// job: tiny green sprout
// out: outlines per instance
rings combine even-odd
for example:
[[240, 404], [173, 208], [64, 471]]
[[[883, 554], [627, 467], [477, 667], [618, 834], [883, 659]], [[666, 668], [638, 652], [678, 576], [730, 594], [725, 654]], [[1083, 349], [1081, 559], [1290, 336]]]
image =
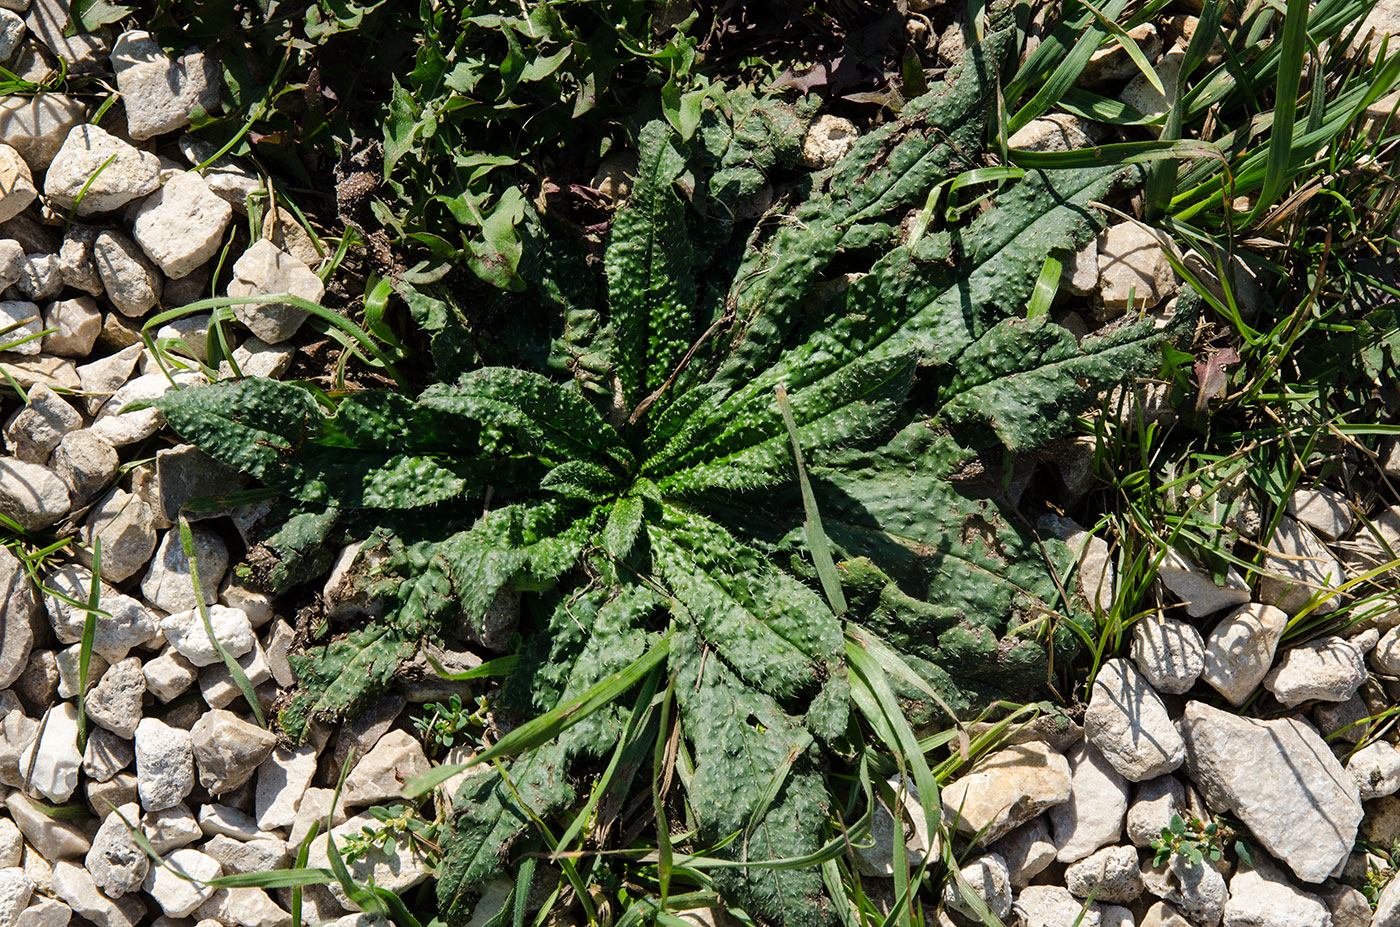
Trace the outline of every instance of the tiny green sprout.
[[1158, 867], [1166, 865], [1176, 853], [1183, 856], [1194, 866], [1199, 866], [1207, 859], [1215, 863], [1222, 859], [1225, 847], [1233, 839], [1236, 855], [1247, 865], [1253, 866], [1252, 855], [1244, 841], [1236, 838], [1236, 832], [1234, 828], [1219, 820], [1202, 821], [1194, 817], [1184, 818], [1179, 814], [1173, 814], [1167, 826], [1162, 828], [1160, 837], [1150, 843], [1154, 851], [1153, 864]]
[[486, 718], [489, 708], [488, 700], [483, 696], [478, 696], [474, 708], [464, 706], [461, 696], [453, 693], [445, 703], [432, 703], [424, 706], [425, 714], [413, 718], [413, 724], [429, 749], [433, 751], [449, 749], [455, 745], [469, 729], [483, 729], [486, 725]]

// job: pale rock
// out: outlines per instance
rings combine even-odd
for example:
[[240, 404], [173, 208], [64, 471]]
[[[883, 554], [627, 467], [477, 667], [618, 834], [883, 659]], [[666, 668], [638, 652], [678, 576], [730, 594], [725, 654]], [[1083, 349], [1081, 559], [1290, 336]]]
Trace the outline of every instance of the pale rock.
[[220, 82], [217, 61], [194, 47], [175, 60], [167, 57], [159, 44], [145, 31], [128, 31], [119, 37], [112, 49], [111, 59], [116, 75], [117, 87], [125, 102], [128, 130], [132, 139], [142, 140], [173, 131], [189, 124], [191, 114], [197, 105], [207, 113], [218, 107]]
[[312, 787], [305, 790], [298, 806], [296, 818], [287, 837], [288, 852], [293, 856], [314, 825], [318, 825], [318, 830], [325, 830], [328, 816], [332, 827], [337, 826], [348, 819], [343, 796], [332, 810], [332, 802], [336, 796], [333, 789]]
[[21, 913], [27, 906], [34, 888], [34, 883], [22, 868], [16, 867], [0, 868], [0, 927], [14, 927]]
[[256, 839], [262, 834], [252, 817], [237, 809], [224, 804], [213, 803], [200, 806], [197, 817], [199, 827], [204, 835], [210, 837], [222, 835], [243, 842]]
[[196, 910], [195, 916], [202, 919], [207, 918], [226, 927], [291, 927], [291, 915], [270, 899], [264, 890], [256, 888], [220, 888]]
[[0, 868], [11, 868], [21, 865], [24, 844], [22, 835], [14, 822], [7, 818], [0, 818]]
[[1042, 743], [1034, 742], [1007, 747], [980, 759], [966, 775], [943, 789], [941, 798], [945, 814], [963, 835], [982, 833], [981, 843], [990, 842], [1048, 809], [1070, 799], [1070, 780], [1068, 764], [1064, 756]]
[[1144, 889], [1136, 848], [1129, 846], [1111, 846], [1102, 849], [1068, 867], [1065, 872], [1065, 883], [1071, 894], [1082, 899], [1093, 895], [1096, 901], [1131, 903], [1139, 897]]
[[294, 750], [278, 749], [258, 768], [255, 797], [256, 819], [260, 828], [266, 830], [289, 827], [294, 823], [297, 807], [316, 770], [317, 752], [313, 745], [308, 744]]
[[79, 382], [75, 364], [69, 359], [44, 355], [25, 356], [9, 352], [0, 352], [0, 370], [7, 374], [23, 389], [29, 389], [36, 385], [45, 385], [57, 389], [78, 390]]
[[37, 809], [28, 798], [16, 791], [5, 798], [5, 806], [27, 842], [46, 860], [50, 861], [85, 856], [91, 845], [89, 840], [75, 824], [52, 817]]
[[111, 481], [119, 468], [119, 458], [113, 446], [85, 428], [64, 434], [49, 460], [50, 468], [68, 488], [72, 499], [77, 504], [83, 504]]
[[141, 376], [122, 385], [103, 406], [91, 429], [94, 434], [116, 447], [121, 447], [141, 441], [154, 435], [165, 421], [158, 409], [148, 408], [126, 412], [127, 406], [160, 397], [173, 388], [203, 386], [208, 382], [202, 374], [195, 372], [178, 372], [173, 375], [175, 386], [171, 386], [170, 379], [161, 373]]
[[38, 355], [41, 350], [41, 340], [34, 339], [21, 344], [14, 344], [20, 339], [36, 335], [42, 330], [42, 314], [40, 308], [36, 303], [26, 300], [2, 300], [0, 304], [0, 327], [7, 328], [18, 325], [14, 330], [0, 337], [0, 343], [10, 345], [7, 350], [17, 355]]
[[[1290, 615], [1298, 614], [1319, 592], [1339, 588], [1345, 579], [1341, 565], [1322, 542], [1307, 528], [1289, 516], [1283, 514], [1278, 521], [1262, 562], [1264, 573], [1260, 585], [1260, 601], [1278, 607]], [[1311, 612], [1319, 615], [1329, 613], [1338, 607], [1340, 600], [1336, 593], [1322, 599]]]
[[93, 242], [93, 260], [108, 299], [123, 315], [133, 318], [140, 318], [159, 302], [162, 294], [162, 280], [158, 271], [134, 240], [115, 230], [105, 229], [98, 234]]
[[1342, 702], [1318, 702], [1312, 707], [1311, 716], [1314, 724], [1325, 739], [1354, 744], [1359, 743], [1367, 734], [1371, 726], [1368, 722], [1371, 713], [1365, 700], [1359, 692]]
[[142, 699], [146, 692], [141, 660], [136, 657], [129, 657], [111, 665], [88, 695], [84, 708], [93, 723], [123, 738], [135, 737], [136, 727], [141, 718]]
[[221, 875], [223, 870], [217, 860], [196, 850], [187, 848], [174, 851], [165, 858], [163, 866], [151, 866], [144, 884], [145, 891], [156, 901], [167, 916], [174, 918], [183, 918], [190, 915], [214, 894], [215, 888], [204, 883]]
[[[150, 610], [138, 600], [122, 594], [104, 583], [99, 586], [99, 605], [105, 614], [99, 615], [95, 624], [94, 653], [101, 656], [109, 663], [125, 659], [131, 649], [150, 643], [159, 634], [159, 624]], [[81, 640], [87, 616], [86, 607], [72, 604], [53, 596], [46, 596], [45, 601], [56, 636], [64, 644], [77, 644]], [[46, 577], [49, 587], [74, 602], [86, 603], [90, 594], [92, 579], [91, 571], [81, 566], [67, 565], [54, 570]]]
[[[205, 702], [212, 708], [223, 708], [244, 697], [238, 682], [224, 663], [220, 662], [203, 669], [199, 675], [200, 690]], [[263, 647], [255, 640], [251, 651], [235, 659], [250, 684], [255, 690], [271, 679], [271, 672]]]
[[[70, 699], [75, 697], [81, 686], [81, 645], [75, 644], [54, 653], [59, 677], [57, 693], [61, 699]], [[92, 689], [109, 666], [108, 661], [100, 654], [95, 652], [90, 655], [86, 689]]]
[[83, 773], [90, 780], [105, 782], [111, 779], [134, 762], [134, 747], [130, 741], [102, 728], [96, 728], [89, 731], [83, 757]]
[[64, 804], [76, 789], [83, 756], [76, 745], [79, 732], [77, 707], [71, 702], [63, 702], [49, 709], [37, 740], [24, 750], [20, 758], [20, 769], [28, 773], [30, 787], [56, 804]]
[[129, 346], [113, 354], [77, 368], [79, 381], [86, 400], [88, 414], [95, 414], [130, 378], [142, 353], [142, 346], [138, 343]]
[[355, 765], [345, 780], [343, 791], [346, 807], [379, 803], [401, 798], [404, 783], [411, 778], [428, 773], [430, 765], [420, 743], [405, 731], [391, 730]]
[[239, 374], [246, 377], [280, 378], [291, 366], [296, 354], [295, 346], [287, 344], [269, 344], [253, 335], [232, 350], [232, 365], [226, 360], [220, 364], [220, 379], [234, 376], [235, 366]]
[[152, 504], [159, 507], [160, 513], [167, 522], [175, 523], [187, 503], [194, 499], [227, 493], [242, 489], [247, 484], [247, 476], [216, 460], [192, 445], [179, 445], [157, 451]]
[[[59, 258], [54, 254], [27, 253], [20, 265], [20, 275], [14, 286], [14, 290], [27, 299], [37, 302], [51, 300], [60, 293], [64, 285]], [[37, 339], [20, 346], [8, 349], [21, 354], [36, 354], [40, 353], [41, 339]], [[26, 333], [22, 330], [7, 337], [13, 338]]]
[[203, 833], [195, 815], [184, 802], [170, 807], [144, 813], [141, 818], [141, 830], [157, 854], [163, 855], [171, 851], [195, 842], [202, 838]]
[[220, 834], [211, 838], [202, 848], [205, 853], [218, 860], [227, 874], [238, 874], [262, 872], [285, 868], [288, 858], [286, 842], [279, 838], [261, 837], [246, 841]]
[[1205, 645], [1199, 631], [1192, 625], [1169, 617], [1159, 610], [1137, 621], [1133, 626], [1131, 656], [1138, 669], [1157, 692], [1168, 694], [1180, 694], [1189, 690], [1199, 678], [1205, 666]]
[[[210, 645], [198, 614], [176, 616], [198, 607], [188, 561], [176, 530], [172, 529], [164, 535], [141, 585], [142, 594], [155, 606], [172, 614], [163, 622], [169, 640], [181, 638], [177, 648], [196, 665], [207, 665], [220, 658]], [[205, 603], [215, 602], [220, 584], [228, 566], [229, 554], [219, 534], [199, 526], [191, 528], [200, 583], [200, 590]], [[252, 634], [246, 615], [214, 604], [210, 609], [210, 619], [215, 622], [216, 634], [234, 657], [246, 653], [252, 644]], [[200, 634], [190, 633], [197, 623]], [[229, 641], [222, 640], [225, 633], [230, 634]], [[215, 619], [215, 610], [221, 610], [219, 618]]]
[[1083, 858], [1120, 838], [1128, 803], [1129, 785], [1093, 745], [1080, 740], [1064, 753], [1070, 769], [1071, 795], [1068, 801], [1050, 808], [1048, 813], [1059, 862], [1070, 863]]
[[80, 126], [86, 118], [86, 107], [78, 101], [58, 93], [41, 93], [33, 96], [15, 95], [0, 97], [0, 138], [17, 151], [34, 172], [48, 169], [72, 128]]
[[231, 572], [220, 589], [219, 596], [220, 604], [243, 611], [248, 618], [252, 627], [256, 630], [264, 627], [275, 618], [274, 599], [270, 594], [253, 588], [239, 579]]
[[[22, 708], [14, 708], [5, 712], [0, 722], [0, 782], [15, 788], [23, 788], [25, 779], [25, 775], [20, 763], [20, 757], [38, 735], [38, 721], [27, 716]], [[40, 655], [51, 655], [50, 651], [39, 651]]]
[[1368, 62], [1374, 64], [1384, 47], [1392, 56], [1400, 47], [1400, 43], [1393, 37], [1400, 36], [1400, 6], [1390, 0], [1382, 0], [1373, 6], [1363, 20], [1357, 37], [1367, 42]]
[[0, 547], [0, 689], [7, 689], [18, 680], [29, 662], [37, 632], [42, 630], [41, 618], [34, 586], [22, 562], [6, 547]]
[[134, 802], [139, 802], [139, 792], [135, 773], [121, 772], [104, 782], [89, 780], [84, 786], [88, 806], [94, 814], [100, 816], [117, 807]]
[[216, 254], [233, 212], [230, 205], [212, 192], [199, 175], [193, 172], [180, 172], [169, 178], [162, 186], [143, 201], [137, 212], [133, 227], [133, 237], [167, 276], [174, 278], [184, 277]]
[[19, 408], [5, 425], [6, 448], [18, 458], [33, 463], [44, 464], [65, 434], [82, 427], [83, 416], [63, 398], [45, 385], [30, 389], [27, 404]]
[[195, 780], [191, 736], [189, 732], [171, 726], [156, 718], [147, 717], [140, 720], [135, 733], [135, 755], [141, 805], [148, 811], [162, 810], [180, 803], [193, 791]]
[[[1131, 107], [1144, 116], [1153, 117], [1165, 116], [1169, 110], [1179, 79], [1180, 72], [1185, 56], [1185, 48], [1177, 45], [1164, 54], [1155, 64], [1154, 69], [1165, 93], [1157, 89], [1141, 72], [1127, 84], [1119, 95], [1119, 101]], [[1160, 127], [1149, 127], [1154, 135], [1160, 134]]]
[[1138, 927], [1134, 914], [1129, 908], [1111, 903], [1100, 904], [1101, 927]]
[[1131, 663], [1120, 657], [1104, 662], [1095, 680], [1084, 721], [1085, 737], [1098, 749], [1117, 772], [1129, 781], [1138, 782], [1171, 772], [1181, 764], [1184, 756], [1184, 746], [1161, 700]]
[[1335, 541], [1347, 533], [1352, 526], [1353, 515], [1344, 495], [1329, 488], [1320, 486], [1313, 488], [1301, 488], [1294, 491], [1287, 504], [1287, 512], [1300, 522], [1308, 526], [1319, 536], [1329, 541]]
[[1072, 519], [1047, 513], [1036, 523], [1039, 530], [1063, 540], [1076, 557], [1078, 590], [1089, 603], [1105, 613], [1111, 610], [1116, 594], [1116, 573], [1107, 544], [1100, 538], [1086, 531]]
[[[0, 144], [0, 222], [9, 221], [30, 205], [37, 197], [37, 190], [34, 185], [30, 169], [17, 150], [7, 144]], [[3, 55], [4, 35], [4, 24], [0, 21], [0, 61], [9, 56]], [[21, 29], [24, 23], [19, 20]]]
[[1347, 770], [1357, 784], [1361, 800], [1367, 800], [1390, 795], [1400, 790], [1400, 751], [1386, 741], [1377, 740], [1352, 754], [1346, 765]]
[[52, 865], [47, 861], [30, 845], [23, 844], [21, 862], [19, 866], [28, 876], [35, 887], [36, 891], [45, 894], [49, 894], [53, 892], [52, 879]]
[[1391, 675], [1400, 675], [1400, 626], [1387, 630], [1370, 654], [1370, 661], [1372, 666], [1379, 671]]
[[[192, 665], [198, 667], [209, 666], [223, 661], [219, 651], [211, 640], [199, 608], [191, 609], [168, 615], [161, 621], [161, 627], [169, 644]], [[240, 610], [216, 604], [207, 607], [208, 618], [216, 640], [230, 656], [237, 657], [250, 652], [255, 642], [253, 631], [246, 615]], [[173, 530], [167, 536], [167, 540], [176, 534]]]
[[1062, 272], [1061, 285], [1069, 294], [1076, 296], [1087, 296], [1097, 289], [1099, 281], [1097, 241], [1092, 239], [1086, 246], [1075, 253], [1072, 264], [1066, 266]]
[[146, 662], [143, 668], [147, 689], [163, 702], [167, 702], [188, 690], [198, 677], [198, 672], [194, 665], [172, 648], [167, 648], [158, 656]]
[[12, 927], [68, 927], [73, 911], [68, 905], [54, 899], [42, 897], [36, 900], [31, 899], [31, 903], [15, 919]]
[[1227, 569], [1224, 586], [1216, 584], [1209, 574], [1173, 549], [1167, 548], [1158, 570], [1158, 577], [1166, 587], [1184, 603], [1188, 616], [1201, 617], [1248, 602], [1250, 598], [1249, 586], [1232, 567]]
[[1252, 603], [1236, 610], [1221, 620], [1207, 638], [1205, 664], [1202, 678], [1235, 706], [1242, 705], [1268, 673], [1278, 644], [1287, 625], [1288, 615], [1274, 606]]
[[[197, 362], [203, 364], [207, 359], [207, 339], [212, 318], [211, 314], [194, 314], [169, 321], [156, 329], [155, 338], [159, 354], [149, 351], [143, 352], [140, 369], [143, 374], [161, 373], [165, 369], [194, 369]], [[167, 305], [178, 305], [179, 301], [173, 298], [170, 292], [171, 281], [167, 281], [164, 299]]]
[[[103, 295], [104, 287], [93, 256], [93, 244], [102, 229], [95, 227], [74, 225], [65, 234], [59, 253], [59, 266], [65, 285], [85, 292], [90, 298]], [[46, 328], [58, 327], [59, 331], [45, 338], [45, 350], [69, 356], [87, 357], [102, 331], [101, 315], [94, 302], [80, 298], [55, 305], [76, 304], [71, 311], [71, 319], [56, 319], [58, 326], [46, 319]], [[51, 348], [49, 339], [54, 339], [55, 347]]]
[[[960, 878], [997, 918], [1006, 918], [1010, 913], [1012, 901], [1012, 890], [1008, 867], [1005, 861], [994, 853], [988, 853], [974, 859], [960, 868]], [[944, 904], [949, 908], [975, 920], [979, 916], [965, 900], [957, 884], [950, 880], [945, 885], [943, 891]]]
[[276, 745], [276, 738], [272, 733], [246, 721], [226, 710], [217, 709], [204, 714], [191, 729], [194, 757], [198, 767], [201, 785], [214, 796], [237, 789], [250, 779], [260, 764], [270, 756]]
[[53, 866], [52, 881], [53, 892], [59, 899], [69, 905], [74, 913], [97, 927], [135, 927], [145, 916], [145, 907], [137, 895], [127, 895], [113, 901], [98, 890], [93, 877], [85, 868], [61, 859]]
[[[421, 855], [417, 852], [415, 840], [406, 833], [390, 832], [388, 841], [381, 846], [377, 845], [353, 860], [345, 860], [352, 881], [363, 884], [372, 880], [376, 886], [400, 894], [417, 885], [428, 877], [428, 869]], [[334, 838], [340, 846], [348, 836], [361, 834], [363, 828], [378, 826], [376, 819], [368, 815], [359, 815], [315, 838], [310, 845], [307, 862], [309, 868], [329, 867], [328, 840]], [[330, 893], [338, 903], [347, 910], [358, 909], [337, 882], [329, 886]]]
[[104, 581], [120, 583], [140, 571], [149, 561], [157, 545], [157, 536], [151, 510], [144, 500], [121, 489], [113, 489], [90, 511], [84, 533], [87, 544], [92, 549], [95, 540], [101, 540], [101, 575]]
[[1366, 927], [1370, 925], [1373, 911], [1365, 896], [1358, 890], [1348, 885], [1339, 884], [1323, 892], [1319, 895], [1327, 906], [1332, 918], [1332, 927]]
[[1064, 887], [1045, 885], [1032, 885], [1022, 890], [1012, 907], [1020, 916], [1023, 927], [1102, 927], [1101, 909], [1097, 902], [1085, 903], [1075, 897]]
[[1269, 873], [1263, 868], [1240, 867], [1230, 881], [1229, 896], [1224, 905], [1224, 927], [1332, 927], [1331, 913], [1321, 899], [1295, 887], [1279, 874]]
[[1109, 227], [1098, 239], [1098, 256], [1100, 289], [1099, 298], [1103, 308], [1102, 317], [1106, 320], [1132, 309], [1151, 309], [1175, 293], [1178, 283], [1177, 277], [1168, 260], [1166, 252], [1157, 237], [1136, 222], [1126, 221]]
[[1245, 718], [1194, 701], [1187, 704], [1181, 722], [1189, 772], [1211, 807], [1236, 814], [1267, 852], [1286, 863], [1302, 881], [1318, 883], [1340, 868], [1351, 851], [1363, 812], [1356, 783], [1312, 728], [1297, 719], [1287, 718], [1271, 721]]
[[[1007, 142], [1008, 147], [1013, 150], [1044, 152], [1060, 152], [1093, 147], [1094, 143], [1079, 119], [1071, 115], [1059, 113], [1050, 113], [1029, 122], [1010, 136]], [[1097, 280], [1097, 265], [1094, 269], [1095, 283]]]
[[1350, 698], [1367, 678], [1365, 652], [1351, 641], [1340, 637], [1329, 636], [1316, 639], [1285, 651], [1277, 664], [1264, 680], [1264, 686], [1277, 697], [1284, 706], [1291, 708], [1310, 700], [1340, 702]]
[[842, 158], [854, 145], [859, 138], [855, 126], [847, 119], [825, 113], [813, 122], [804, 138], [802, 151], [799, 161], [803, 166], [816, 170], [829, 167]]
[[1184, 819], [1188, 812], [1188, 807], [1185, 788], [1176, 777], [1169, 775], [1147, 780], [1136, 784], [1134, 798], [1127, 812], [1127, 832], [1130, 840], [1136, 847], [1147, 847], [1154, 841], [1159, 840], [1163, 829], [1169, 827], [1173, 815], [1181, 815]]
[[340, 770], [353, 755], [352, 763], [366, 754], [390, 729], [406, 707], [406, 701], [401, 694], [391, 692], [378, 699], [355, 717], [348, 720], [340, 727], [332, 755], [333, 767]]
[[[304, 263], [279, 249], [269, 241], [262, 238], [247, 249], [233, 266], [233, 278], [228, 285], [227, 293], [231, 298], [289, 293], [318, 305], [324, 293], [324, 284]], [[232, 306], [235, 317], [264, 342], [274, 344], [289, 339], [309, 315], [307, 311], [290, 304], [269, 304], [247, 303]]]
[[[13, 691], [18, 694], [25, 706], [37, 711], [53, 702], [60, 679], [55, 652], [47, 649], [36, 649], [31, 652], [30, 661], [13, 685]], [[35, 628], [36, 639], [43, 629], [38, 622], [44, 618], [42, 610], [37, 616]], [[11, 715], [5, 714], [0, 720], [8, 719]], [[1, 745], [4, 737], [0, 737]]]
[[1140, 871], [1143, 887], [1149, 894], [1167, 901], [1182, 912], [1192, 923], [1205, 927], [1213, 927], [1220, 923], [1226, 900], [1227, 890], [1225, 879], [1221, 872], [1207, 860], [1195, 864], [1183, 854], [1174, 853], [1163, 866], [1152, 866], [1150, 858]]
[[[929, 857], [931, 845], [936, 855], [939, 844], [936, 834], [931, 843], [925, 813], [917, 787], [913, 783], [895, 775], [886, 781], [900, 801], [899, 823], [882, 797], [876, 794], [879, 807], [873, 811], [869, 836], [872, 846], [852, 847], [857, 869], [864, 875], [879, 878], [888, 878], [895, 874], [894, 849], [896, 840], [903, 839], [908, 866], [918, 866]], [[369, 761], [380, 748], [377, 746], [360, 760], [361, 765]], [[401, 731], [392, 731], [379, 742], [383, 742]], [[905, 829], [905, 820], [912, 824], [912, 833]]]
[[274, 624], [268, 638], [266, 650], [267, 658], [272, 676], [279, 686], [286, 688], [295, 684], [296, 679], [287, 656], [295, 639], [295, 632], [289, 623], [279, 617]]
[[132, 803], [123, 806], [106, 815], [98, 829], [85, 859], [86, 866], [97, 888], [110, 898], [115, 899], [141, 888], [149, 869], [149, 858], [132, 834], [132, 828], [136, 828], [140, 813], [138, 805]]
[[[230, 157], [222, 156], [212, 161], [203, 171], [203, 176], [211, 191], [226, 201], [240, 215], [246, 214], [248, 197], [265, 192], [265, 185], [259, 176]], [[181, 136], [178, 143], [181, 151], [191, 165], [201, 164], [218, 153], [217, 147], [211, 143], [186, 134]]]
[[44, 193], [51, 205], [64, 210], [71, 209], [77, 202], [77, 215], [84, 216], [119, 209], [127, 203], [151, 193], [159, 186], [160, 161], [155, 155], [138, 149], [93, 124], [79, 124], [71, 129], [47, 170], [44, 183]]
[[1400, 927], [1400, 879], [1392, 878], [1381, 892], [1374, 913], [1370, 922], [1370, 927]]
[[[1076, 82], [1079, 86], [1094, 87], [1105, 83], [1129, 79], [1140, 73], [1137, 67], [1119, 42], [1108, 42], [1094, 53]], [[1127, 34], [1139, 47], [1149, 61], [1156, 59], [1162, 51], [1163, 38], [1154, 24], [1148, 21], [1128, 30]]]
[[104, 70], [110, 49], [111, 41], [109, 31], [105, 26], [91, 31], [70, 30], [70, 6], [62, 0], [30, 0], [26, 24], [31, 34], [56, 55], [64, 60], [69, 75], [89, 75]]
[[16, 285], [21, 276], [25, 259], [25, 252], [23, 246], [19, 241], [11, 239], [0, 239], [0, 291]]

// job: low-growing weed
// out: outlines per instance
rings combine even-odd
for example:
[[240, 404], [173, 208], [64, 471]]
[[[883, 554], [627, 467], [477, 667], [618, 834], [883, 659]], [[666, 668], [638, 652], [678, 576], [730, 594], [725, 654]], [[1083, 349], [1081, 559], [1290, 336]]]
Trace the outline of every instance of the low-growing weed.
[[[985, 472], [989, 463], [1066, 433], [1097, 392], [1156, 365], [1163, 332], [1150, 322], [1126, 325], [1080, 342], [1043, 314], [1021, 318], [1049, 255], [1070, 255], [1098, 232], [1095, 204], [1138, 175], [1129, 167], [979, 172], [977, 160], [1011, 32], [999, 28], [967, 53], [954, 81], [916, 100], [756, 221], [734, 207], [796, 156], [803, 124], [787, 106], [746, 93], [704, 98], [690, 133], [659, 117], [642, 130], [638, 173], [629, 203], [614, 218], [600, 274], [560, 230], [532, 219], [519, 268], [532, 284], [518, 315], [549, 332], [536, 354], [515, 344], [519, 367], [468, 365], [416, 396], [374, 391], [335, 397], [294, 384], [252, 379], [169, 393], [155, 402], [177, 432], [284, 495], [290, 520], [258, 552], [265, 576], [286, 584], [315, 576], [337, 539], [365, 539], [357, 589], [384, 604], [382, 616], [350, 625], [312, 625], [312, 644], [293, 660], [302, 686], [279, 718], [290, 737], [356, 709], [390, 683], [423, 641], [453, 636], [490, 650], [502, 616], [519, 611], [520, 646], [492, 712], [520, 722], [463, 766], [442, 766], [414, 795], [469, 770], [441, 824], [437, 895], [447, 923], [464, 922], [480, 885], [540, 852], [562, 877], [560, 891], [594, 920], [593, 887], [625, 873], [657, 897], [704, 890], [770, 924], [820, 924], [834, 916], [847, 842], [863, 840], [871, 815], [870, 769], [905, 774], [925, 797], [939, 792], [919, 730], [958, 725], [1007, 693], [1041, 691], [1089, 614], [1058, 580], [1072, 565], [1068, 547], [1022, 528]], [[928, 193], [944, 182], [983, 188], [979, 210], [936, 211]], [[419, 294], [417, 308], [445, 340], [467, 336], [446, 305]], [[908, 904], [937, 860], [895, 870]], [[669, 864], [634, 858], [644, 832]], [[922, 807], [930, 833], [941, 824], [936, 801]], [[905, 236], [903, 218], [916, 217], [920, 235]], [[618, 857], [593, 851], [621, 839]]]

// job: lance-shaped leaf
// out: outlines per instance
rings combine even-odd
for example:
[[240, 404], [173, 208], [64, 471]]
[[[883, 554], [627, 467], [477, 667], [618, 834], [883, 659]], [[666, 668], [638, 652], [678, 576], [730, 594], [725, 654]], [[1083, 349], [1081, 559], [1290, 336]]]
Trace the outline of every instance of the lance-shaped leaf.
[[1073, 419], [1087, 408], [1098, 390], [1085, 390], [1084, 385], [1101, 388], [1121, 381], [1131, 373], [1143, 371], [1155, 364], [1162, 335], [1150, 319], [1103, 336], [1086, 337], [1081, 345], [1065, 327], [1042, 318], [1006, 320], [982, 336], [947, 367], [939, 393], [940, 417], [953, 425], [988, 421], [1001, 443], [1014, 452], [1036, 447], [1071, 430]]
[[683, 358], [691, 342], [692, 311], [695, 301], [692, 254], [687, 235], [686, 206], [675, 186], [687, 163], [676, 138], [664, 121], [647, 124], [641, 133], [638, 174], [628, 203], [615, 218], [605, 262], [609, 288], [609, 305], [615, 328], [614, 364], [629, 410], [659, 388]]
[[[622, 723], [616, 705], [608, 705], [569, 727], [560, 737], [511, 761], [504, 776], [492, 770], [468, 777], [455, 798], [450, 833], [439, 870], [438, 896], [444, 911], [454, 923], [471, 912], [464, 898], [467, 889], [499, 874], [511, 852], [532, 825], [530, 816], [547, 817], [568, 804], [574, 797], [567, 766], [575, 757], [602, 755], [616, 740]], [[612, 596], [600, 589], [558, 602], [545, 630], [534, 638], [512, 674], [502, 705], [523, 717], [535, 717], [569, 701], [640, 658], [657, 638], [644, 629], [659, 600], [645, 587], [634, 587]]]
[[[707, 659], [700, 640], [680, 634], [673, 646], [671, 665], [682, 715], [682, 728], [697, 761], [689, 793], [703, 842], [713, 845], [728, 841], [718, 854], [730, 859], [749, 861], [776, 861], [802, 857], [817, 850], [828, 814], [828, 794], [809, 751], [814, 742], [800, 720], [787, 715], [771, 697], [740, 680], [721, 660]], [[790, 927], [815, 927], [829, 923], [832, 912], [817, 868], [753, 867], [716, 872], [716, 881], [726, 893], [765, 920]]]
[[668, 505], [662, 523], [654, 527], [650, 536], [657, 571], [675, 595], [675, 608], [693, 625], [700, 642], [714, 647], [744, 681], [778, 698], [788, 698], [814, 686], [839, 658], [842, 645], [840, 625], [816, 593], [793, 578], [779, 572], [759, 554], [704, 517]]

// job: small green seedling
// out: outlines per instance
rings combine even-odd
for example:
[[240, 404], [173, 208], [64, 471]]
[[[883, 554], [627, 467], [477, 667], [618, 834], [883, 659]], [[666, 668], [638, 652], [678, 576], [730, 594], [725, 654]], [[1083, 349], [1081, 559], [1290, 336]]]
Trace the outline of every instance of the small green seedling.
[[1154, 866], [1160, 867], [1168, 863], [1174, 854], [1185, 856], [1192, 865], [1200, 866], [1206, 858], [1215, 863], [1221, 860], [1225, 846], [1233, 840], [1233, 849], [1243, 863], [1252, 866], [1252, 854], [1247, 845], [1242, 839], [1238, 839], [1236, 830], [1228, 824], [1217, 819], [1204, 822], [1193, 816], [1185, 819], [1179, 814], [1173, 814], [1169, 825], [1161, 829], [1161, 836], [1150, 844], [1155, 852], [1153, 860]]

